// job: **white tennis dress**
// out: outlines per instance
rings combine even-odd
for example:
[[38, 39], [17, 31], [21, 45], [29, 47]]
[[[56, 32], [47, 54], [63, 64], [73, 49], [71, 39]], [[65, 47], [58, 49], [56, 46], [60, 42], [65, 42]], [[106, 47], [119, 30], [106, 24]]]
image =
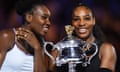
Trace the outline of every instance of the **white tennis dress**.
[[13, 50], [10, 50], [7, 54], [2, 66], [0, 72], [33, 72], [33, 56], [29, 55], [27, 55], [16, 46], [16, 45], [15, 43], [14, 48], [11, 49]]
[[14, 44], [13, 48], [9, 51], [7, 53], [4, 61], [0, 70], [0, 72], [33, 72], [34, 66], [34, 62], [33, 64], [34, 60], [34, 57], [32, 55], [26, 54], [21, 50], [18, 48], [16, 44]]

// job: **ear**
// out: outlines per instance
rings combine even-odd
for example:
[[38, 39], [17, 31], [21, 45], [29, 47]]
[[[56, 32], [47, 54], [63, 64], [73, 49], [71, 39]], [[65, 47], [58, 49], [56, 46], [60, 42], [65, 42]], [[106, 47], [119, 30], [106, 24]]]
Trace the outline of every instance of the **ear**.
[[26, 20], [29, 24], [32, 20], [32, 14], [27, 13], [25, 19], [26, 17]]

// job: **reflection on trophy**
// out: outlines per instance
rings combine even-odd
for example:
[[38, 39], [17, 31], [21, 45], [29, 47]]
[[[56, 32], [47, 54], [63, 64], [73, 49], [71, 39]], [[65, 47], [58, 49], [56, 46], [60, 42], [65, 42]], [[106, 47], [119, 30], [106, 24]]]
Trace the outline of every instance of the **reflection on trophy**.
[[[64, 39], [58, 42], [59, 43], [54, 44], [50, 42], [45, 42], [45, 44], [44, 48], [45, 52], [53, 61], [53, 64], [54, 62], [56, 66], [61, 66], [63, 64], [68, 64], [69, 72], [76, 72], [75, 69], [76, 65], [79, 64], [80, 64], [84, 67], [85, 67], [89, 64], [90, 64], [91, 59], [95, 56], [98, 51], [98, 48], [96, 44], [94, 43], [88, 43], [72, 35], [73, 31], [74, 31], [74, 27], [70, 25], [66, 25], [65, 28], [65, 29], [67, 36], [63, 38]], [[48, 52], [46, 49], [46, 48], [48, 44], [52, 45], [53, 47], [52, 51], [53, 50], [57, 49], [58, 53], [57, 57], [55, 58], [49, 53]]]

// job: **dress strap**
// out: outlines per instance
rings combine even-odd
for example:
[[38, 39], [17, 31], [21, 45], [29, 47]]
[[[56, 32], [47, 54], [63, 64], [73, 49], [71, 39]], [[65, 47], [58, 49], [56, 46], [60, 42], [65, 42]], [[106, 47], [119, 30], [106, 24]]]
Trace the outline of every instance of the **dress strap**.
[[16, 33], [16, 29], [15, 28], [11, 29], [13, 30], [15, 36], [15, 40], [17, 40]]

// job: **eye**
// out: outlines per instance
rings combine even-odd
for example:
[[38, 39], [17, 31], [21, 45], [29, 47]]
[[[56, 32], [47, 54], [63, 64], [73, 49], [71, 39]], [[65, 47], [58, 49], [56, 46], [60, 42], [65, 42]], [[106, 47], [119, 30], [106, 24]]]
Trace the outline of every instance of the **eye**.
[[46, 19], [50, 17], [47, 16], [42, 16], [42, 19]]
[[80, 20], [80, 19], [76, 17], [72, 19], [74, 20], [72, 21], [76, 21]]
[[87, 20], [91, 20], [91, 18], [90, 17], [86, 17], [83, 19]]

